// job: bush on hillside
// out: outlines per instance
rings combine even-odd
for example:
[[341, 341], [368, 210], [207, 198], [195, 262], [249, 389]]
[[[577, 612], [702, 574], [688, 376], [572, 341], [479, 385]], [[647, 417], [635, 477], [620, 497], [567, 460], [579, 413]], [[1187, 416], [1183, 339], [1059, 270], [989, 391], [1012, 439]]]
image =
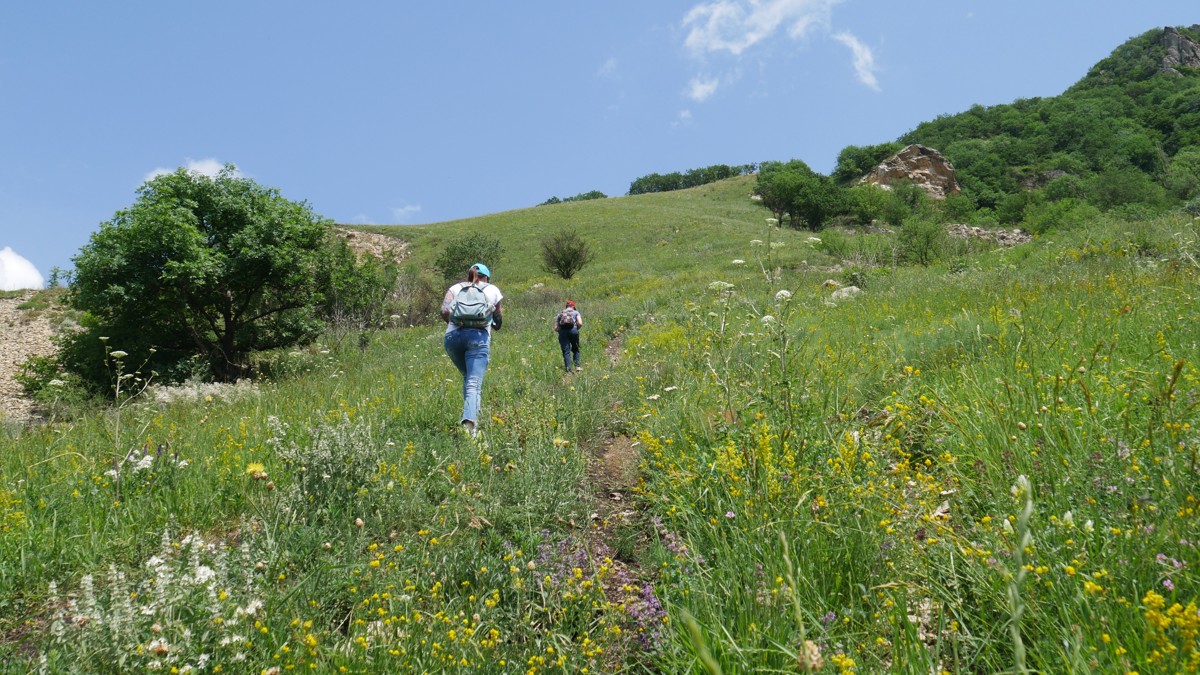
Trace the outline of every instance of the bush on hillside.
[[498, 266], [503, 259], [504, 247], [498, 239], [479, 233], [474, 233], [449, 243], [434, 262], [435, 268], [442, 276], [447, 284], [463, 279], [471, 265], [482, 261], [495, 274]]
[[906, 261], [924, 266], [928, 266], [942, 257], [947, 244], [948, 235], [944, 226], [934, 220], [917, 216], [905, 220], [897, 234], [897, 243], [902, 257]]
[[321, 269], [323, 277], [321, 283], [325, 290], [319, 308], [319, 314], [337, 342], [349, 332], [380, 328], [393, 310], [391, 300], [396, 287], [399, 271], [394, 261], [380, 259], [367, 255], [360, 260], [345, 240], [338, 239], [331, 247], [326, 263]]
[[1100, 211], [1089, 203], [1070, 198], [1057, 201], [1035, 204], [1026, 209], [1021, 224], [1022, 229], [1033, 234], [1043, 234], [1051, 231], [1080, 229], [1100, 216]]
[[560, 232], [541, 241], [542, 269], [547, 272], [556, 274], [564, 280], [570, 279], [584, 267], [595, 259], [596, 255], [587, 243], [573, 230]]

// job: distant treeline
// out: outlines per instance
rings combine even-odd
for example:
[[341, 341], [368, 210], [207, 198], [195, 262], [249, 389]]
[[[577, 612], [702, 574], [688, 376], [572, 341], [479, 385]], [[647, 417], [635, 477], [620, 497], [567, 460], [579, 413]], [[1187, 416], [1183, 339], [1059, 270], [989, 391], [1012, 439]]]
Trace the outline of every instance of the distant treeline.
[[628, 194], [633, 195], [679, 190], [694, 187], [737, 176], [752, 174], [757, 171], [757, 164], [748, 164], [736, 166], [725, 165], [721, 164], [698, 169], [691, 169], [683, 173], [675, 172], [667, 174], [651, 174], [638, 178], [631, 183]]
[[561, 199], [556, 196], [553, 196], [538, 206], [550, 205], [569, 202], [583, 201], [608, 198], [602, 191], [593, 190], [592, 191]]

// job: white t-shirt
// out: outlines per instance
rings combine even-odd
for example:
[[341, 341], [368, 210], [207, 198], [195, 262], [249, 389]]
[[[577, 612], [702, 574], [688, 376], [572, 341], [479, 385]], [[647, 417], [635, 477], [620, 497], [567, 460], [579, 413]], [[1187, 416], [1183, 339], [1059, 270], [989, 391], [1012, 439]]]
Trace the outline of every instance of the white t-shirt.
[[[496, 308], [504, 297], [499, 288], [493, 284], [485, 283], [482, 289], [492, 311]], [[465, 282], [459, 282], [451, 286], [444, 297], [442, 305], [442, 311], [449, 311], [450, 305], [454, 298], [460, 290], [469, 284]], [[453, 322], [447, 322], [446, 334], [452, 332], [460, 327]], [[490, 323], [487, 328], [490, 334], [492, 327]]]

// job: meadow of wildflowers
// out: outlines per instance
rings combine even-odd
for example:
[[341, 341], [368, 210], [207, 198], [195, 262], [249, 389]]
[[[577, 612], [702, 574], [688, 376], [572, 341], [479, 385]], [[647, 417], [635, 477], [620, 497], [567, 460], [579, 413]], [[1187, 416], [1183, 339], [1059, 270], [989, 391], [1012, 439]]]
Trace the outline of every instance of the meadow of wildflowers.
[[[513, 259], [494, 267], [509, 299], [485, 383], [482, 435], [474, 440], [457, 433], [460, 385], [433, 326], [386, 330], [360, 348], [312, 348], [273, 356], [283, 377], [230, 395], [128, 399], [108, 410], [0, 435], [0, 671], [217, 673], [354, 672], [1107, 672], [1174, 673], [1200, 670], [1198, 609], [1200, 337], [1194, 220], [1170, 216], [1146, 223], [1100, 222], [1087, 232], [1052, 234], [1012, 249], [964, 248], [954, 260], [920, 268], [833, 257], [820, 240], [767, 223], [737, 179], [681, 193], [560, 205], [603, 253], [582, 278], [562, 283], [535, 273], [538, 211], [485, 217], [477, 224], [512, 240]], [[566, 295], [585, 309], [584, 372], [562, 376], [548, 318]], [[626, 494], [598, 489], [595, 458], [613, 436], [637, 451], [640, 464]], [[431, 259], [442, 232], [430, 225], [404, 232]], [[855, 282], [862, 295], [831, 303], [829, 278]]]

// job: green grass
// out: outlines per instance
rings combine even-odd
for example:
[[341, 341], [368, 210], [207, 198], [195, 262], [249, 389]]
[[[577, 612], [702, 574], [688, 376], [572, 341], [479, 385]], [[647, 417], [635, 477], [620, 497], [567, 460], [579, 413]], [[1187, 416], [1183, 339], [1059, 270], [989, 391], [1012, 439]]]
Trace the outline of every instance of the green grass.
[[[1199, 370], [1195, 221], [1172, 216], [1135, 226], [1110, 220], [1011, 249], [963, 247], [928, 267], [881, 266], [887, 235], [832, 252], [805, 233], [767, 228], [767, 212], [748, 198], [753, 179], [739, 178], [683, 192], [560, 204], [420, 227], [376, 228], [410, 241], [415, 268], [429, 268], [442, 245], [472, 230], [504, 241], [506, 259], [488, 263], [508, 299], [484, 388], [484, 436], [478, 443], [456, 434], [460, 379], [443, 352], [438, 327], [385, 330], [364, 347], [296, 350], [285, 380], [169, 404], [137, 400], [106, 412], [8, 433], [0, 450], [0, 670], [23, 673], [44, 656], [48, 672], [118, 672], [155, 666], [253, 673], [274, 667], [347, 672], [717, 672], [932, 672], [1174, 672], [1195, 670]], [[538, 242], [563, 227], [577, 230], [600, 256], [567, 283], [538, 269]], [[576, 299], [584, 316], [584, 372], [564, 377], [549, 321], [565, 297]], [[615, 435], [640, 453], [638, 476], [610, 476], [633, 489], [614, 498], [596, 460]], [[832, 305], [823, 281], [857, 271], [864, 294]]]

